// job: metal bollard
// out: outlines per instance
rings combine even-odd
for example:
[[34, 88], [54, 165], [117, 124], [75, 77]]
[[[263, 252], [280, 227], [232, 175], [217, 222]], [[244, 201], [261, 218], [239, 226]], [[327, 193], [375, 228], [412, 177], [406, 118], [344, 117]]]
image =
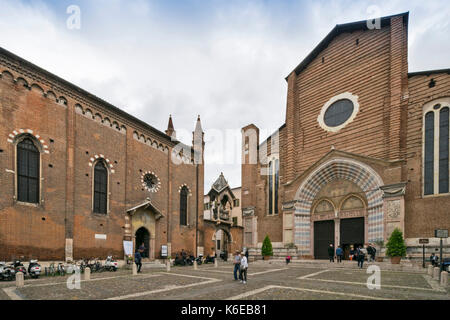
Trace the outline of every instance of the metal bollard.
[[433, 267], [434, 266], [430, 265], [429, 264], [427, 272], [429, 276], [433, 276]]
[[171, 268], [169, 259], [166, 263], [166, 271], [169, 272], [170, 272]]
[[441, 280], [440, 285], [446, 287], [448, 284], [448, 272], [446, 271], [442, 271], [441, 274]]
[[88, 267], [86, 267], [84, 271], [84, 280], [90, 280], [91, 273], [91, 269]]
[[198, 261], [194, 261], [193, 266], [194, 266], [194, 270], [197, 270], [198, 269], [197, 262]]
[[24, 285], [24, 274], [22, 272], [18, 272], [16, 275], [16, 286], [19, 287], [23, 287]]
[[137, 265], [134, 263], [133, 262], [132, 269], [132, 275], [137, 275]]
[[433, 272], [433, 279], [438, 280], [439, 280], [440, 268], [438, 267], [434, 267]]
[[218, 261], [216, 257], [214, 260], [214, 264], [215, 268], [218, 268]]

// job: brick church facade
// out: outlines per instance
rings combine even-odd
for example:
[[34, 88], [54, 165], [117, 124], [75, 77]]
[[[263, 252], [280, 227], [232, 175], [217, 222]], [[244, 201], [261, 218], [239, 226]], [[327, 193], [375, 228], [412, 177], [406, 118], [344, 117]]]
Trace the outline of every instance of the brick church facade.
[[[342, 246], [348, 256], [349, 247], [387, 240], [394, 228], [403, 230], [410, 258], [421, 254], [420, 238], [430, 238], [430, 251], [440, 242], [434, 236], [434, 229], [450, 229], [449, 142], [450, 69], [408, 73], [408, 13], [380, 18], [378, 26], [365, 21], [337, 25], [303, 61], [286, 78], [288, 86], [287, 93], [286, 121], [271, 137], [260, 143], [258, 128], [252, 124], [242, 128], [242, 202], [244, 225], [244, 246], [259, 249], [265, 236], [269, 235], [275, 251], [294, 247], [299, 257], [325, 258], [330, 243]], [[444, 239], [448, 251], [449, 239]]]
[[37, 258], [43, 260], [58, 260], [97, 257], [103, 258], [110, 253], [122, 259], [124, 254], [123, 240], [132, 240], [137, 246], [144, 242], [148, 259], [160, 258], [161, 245], [167, 245], [169, 254], [183, 250], [197, 254], [203, 251], [203, 223], [198, 214], [203, 213], [204, 175], [204, 163], [193, 158], [203, 159], [203, 134], [199, 117], [194, 131], [192, 145], [185, 145], [175, 139], [172, 118], [166, 133], [162, 132], [93, 95], [5, 50], [0, 49], [0, 260], [9, 260], [14, 257]]

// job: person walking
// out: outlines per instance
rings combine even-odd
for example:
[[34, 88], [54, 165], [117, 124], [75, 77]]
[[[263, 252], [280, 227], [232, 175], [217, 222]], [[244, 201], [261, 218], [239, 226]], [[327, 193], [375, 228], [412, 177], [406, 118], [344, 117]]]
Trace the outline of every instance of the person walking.
[[248, 262], [244, 252], [241, 252], [240, 272], [241, 283], [246, 284], [247, 280], [247, 276]]
[[333, 244], [330, 244], [328, 248], [328, 252], [329, 260], [330, 262], [334, 262], [334, 249]]
[[289, 264], [291, 260], [291, 256], [289, 255], [287, 256], [286, 257], [286, 265], [288, 265]]
[[237, 281], [238, 279], [238, 271], [240, 270], [241, 258], [241, 257], [238, 250], [236, 250], [234, 258], [234, 280]]
[[372, 252], [373, 254], [372, 249], [373, 249], [370, 243], [367, 247], [368, 258], [368, 262], [371, 262], [372, 258]]
[[140, 250], [137, 250], [135, 254], [135, 262], [137, 266], [137, 272], [139, 273], [141, 272], [142, 262], [141, 263], [142, 259], [142, 256], [140, 252]]
[[357, 259], [358, 263], [358, 267], [363, 268], [363, 265], [366, 253], [367, 253], [367, 250], [361, 246], [358, 249], [358, 255]]
[[338, 246], [337, 250], [336, 248], [336, 253], [337, 261], [338, 263], [342, 263], [343, 249], [342, 250], [341, 246]]

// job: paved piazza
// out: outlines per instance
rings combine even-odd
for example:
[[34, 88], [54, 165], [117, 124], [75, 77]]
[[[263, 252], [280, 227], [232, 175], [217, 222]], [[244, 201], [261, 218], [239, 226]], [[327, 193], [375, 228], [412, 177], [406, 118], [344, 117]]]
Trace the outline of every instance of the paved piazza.
[[131, 270], [122, 270], [115, 272], [92, 273], [91, 280], [80, 282], [80, 289], [67, 289], [67, 277], [45, 277], [38, 279], [27, 279], [23, 288], [15, 288], [15, 282], [0, 281], [0, 300], [57, 299], [77, 300], [90, 299], [121, 300], [133, 299], [142, 300], [168, 299], [187, 300], [276, 300], [280, 299], [293, 300], [313, 299], [318, 300], [352, 299], [367, 300], [390, 299], [441, 299], [450, 300], [450, 288], [441, 288], [424, 273], [397, 271], [381, 271], [381, 289], [368, 289], [366, 283], [370, 274], [366, 274], [366, 269], [360, 270], [354, 267], [338, 268], [333, 264], [326, 263], [313, 266], [293, 263], [288, 266], [280, 262], [261, 262], [250, 263], [247, 284], [242, 284], [233, 280], [231, 263], [221, 263], [217, 269], [212, 264], [199, 266], [197, 271], [190, 267], [173, 267], [169, 273], [162, 269], [148, 268], [136, 276], [131, 276]]

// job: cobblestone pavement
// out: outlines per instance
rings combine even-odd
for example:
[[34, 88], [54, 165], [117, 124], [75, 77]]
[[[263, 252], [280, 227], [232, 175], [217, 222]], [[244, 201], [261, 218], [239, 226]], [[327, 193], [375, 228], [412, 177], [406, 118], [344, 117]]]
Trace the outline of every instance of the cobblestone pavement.
[[43, 277], [39, 279], [27, 279], [23, 288], [15, 288], [15, 282], [0, 281], [0, 300], [17, 299], [34, 299], [38, 300], [59, 299], [75, 300], [94, 299], [112, 299], [116, 300], [137, 299], [217, 300], [230, 299], [247, 299], [251, 300], [272, 299], [288, 299], [292, 300], [313, 299], [334, 299], [441, 299], [450, 300], [450, 287], [442, 288], [424, 272], [420, 273], [381, 270], [381, 289], [371, 289], [367, 287], [367, 278], [373, 274], [368, 274], [366, 270], [335, 268], [327, 264], [322, 267], [305, 266], [292, 264], [287, 266], [282, 263], [269, 263], [260, 261], [250, 264], [247, 285], [233, 280], [233, 267], [231, 263], [221, 263], [217, 269], [212, 264], [199, 266], [197, 271], [192, 267], [173, 267], [169, 273], [164, 269], [148, 269], [136, 276], [131, 276], [131, 270], [121, 270], [114, 272], [93, 273], [90, 280], [79, 282], [80, 289], [69, 289], [67, 285], [68, 276], [62, 277]]

